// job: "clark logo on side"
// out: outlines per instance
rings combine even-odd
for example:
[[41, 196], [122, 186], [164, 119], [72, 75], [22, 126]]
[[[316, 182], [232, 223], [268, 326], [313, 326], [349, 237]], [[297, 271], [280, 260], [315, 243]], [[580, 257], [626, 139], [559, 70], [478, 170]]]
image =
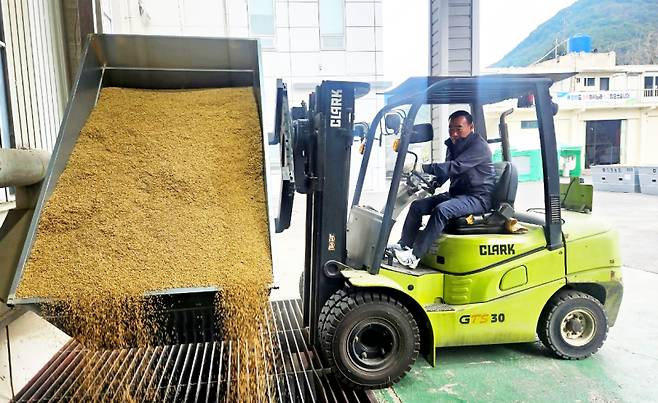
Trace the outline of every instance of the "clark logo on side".
[[515, 255], [515, 249], [514, 251], [515, 244], [495, 244], [493, 245], [479, 245], [479, 252], [481, 256], [488, 255]]
[[330, 127], [342, 127], [342, 89], [337, 89], [335, 90], [331, 90], [330, 103]]

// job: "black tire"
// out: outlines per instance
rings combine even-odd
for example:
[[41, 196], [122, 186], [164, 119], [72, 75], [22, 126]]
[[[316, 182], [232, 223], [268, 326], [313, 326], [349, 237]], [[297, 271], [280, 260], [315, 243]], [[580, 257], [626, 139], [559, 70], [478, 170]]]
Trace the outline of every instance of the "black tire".
[[538, 325], [538, 337], [547, 348], [560, 359], [578, 360], [586, 358], [597, 352], [606, 339], [609, 327], [606, 313], [601, 303], [593, 297], [585, 293], [573, 290], [561, 290], [551, 298], [542, 312]]
[[348, 294], [345, 289], [340, 289], [330, 296], [323, 306], [318, 317], [318, 329], [320, 337], [319, 337], [322, 350], [324, 351], [329, 348], [331, 348], [330, 342], [326, 342], [324, 336], [328, 330], [327, 319], [328, 319], [336, 304], [342, 301]]
[[406, 307], [392, 297], [381, 293], [364, 291], [349, 294], [341, 290], [334, 294], [327, 302], [320, 315], [321, 347], [329, 365], [334, 368], [338, 380], [353, 387], [369, 389], [387, 387], [399, 381], [411, 368], [418, 356], [420, 345], [419, 329], [415, 320]]
[[547, 311], [547, 308], [549, 304], [547, 303], [539, 317], [537, 325], [537, 335], [539, 339], [544, 346], [548, 346], [548, 341], [546, 338], [546, 332], [544, 331]]

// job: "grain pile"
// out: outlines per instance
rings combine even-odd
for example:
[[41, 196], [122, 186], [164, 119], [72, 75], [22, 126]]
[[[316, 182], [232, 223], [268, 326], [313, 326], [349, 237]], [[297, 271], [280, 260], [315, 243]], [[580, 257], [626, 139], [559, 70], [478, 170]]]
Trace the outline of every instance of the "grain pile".
[[223, 290], [217, 310], [225, 325], [225, 338], [245, 341], [258, 336], [258, 329], [267, 301], [267, 289], [272, 279], [263, 171], [262, 139], [257, 109], [251, 88], [231, 88], [185, 91], [162, 91], [114, 88], [103, 88], [97, 104], [82, 131], [67, 165], [42, 213], [33, 250], [17, 292], [18, 297], [44, 297], [59, 301], [57, 308], [64, 311], [75, 336], [86, 346], [117, 347], [148, 344], [156, 323], [150, 323], [148, 311], [154, 308], [141, 297], [145, 292], [170, 288], [216, 286]]

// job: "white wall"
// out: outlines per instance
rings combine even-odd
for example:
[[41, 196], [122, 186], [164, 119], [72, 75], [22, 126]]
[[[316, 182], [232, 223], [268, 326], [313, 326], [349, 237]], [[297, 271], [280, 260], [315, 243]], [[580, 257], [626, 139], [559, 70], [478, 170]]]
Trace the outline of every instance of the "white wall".
[[[142, 0], [142, 13], [140, 11], [139, 2], [122, 0], [105, 0], [101, 6], [106, 14], [111, 17], [109, 25], [104, 27], [104, 32], [164, 35], [213, 36], [226, 36], [227, 19], [236, 27], [247, 27], [246, 6], [243, 11], [237, 7], [233, 8], [231, 13], [228, 17], [224, 17], [224, 1], [208, 0]], [[229, 3], [233, 0], [227, 0]]]
[[656, 152], [658, 149], [658, 112], [654, 109], [644, 117], [643, 124], [644, 136], [641, 136], [644, 140], [639, 151], [639, 158], [643, 164], [658, 165], [658, 156]]
[[[68, 88], [65, 59], [63, 51], [63, 36], [59, 3], [45, 0], [16, 0], [1, 2], [1, 8], [3, 24], [7, 67], [7, 105], [0, 105], [11, 116], [12, 128], [5, 121], [1, 131], [10, 131], [9, 136], [2, 136], [5, 141], [9, 137], [16, 148], [52, 150], [56, 141], [61, 121], [68, 97]], [[4, 189], [0, 188], [0, 203], [14, 198]], [[11, 144], [3, 144], [6, 148]]]

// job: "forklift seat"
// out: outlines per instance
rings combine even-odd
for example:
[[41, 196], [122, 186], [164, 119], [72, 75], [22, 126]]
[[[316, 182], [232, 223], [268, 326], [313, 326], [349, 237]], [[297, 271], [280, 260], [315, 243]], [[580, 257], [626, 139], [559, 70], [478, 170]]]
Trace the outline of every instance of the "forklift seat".
[[474, 218], [470, 224], [468, 217], [461, 217], [450, 221], [447, 226], [445, 232], [456, 234], [491, 234], [506, 233], [505, 224], [506, 220], [512, 217], [514, 213], [514, 208], [513, 208], [518, 186], [518, 173], [512, 162], [502, 161], [494, 163], [496, 182], [492, 197], [492, 209], [480, 217]]
[[501, 203], [507, 203], [513, 208], [517, 191], [518, 183], [518, 174], [516, 169], [512, 163], [507, 161], [494, 162], [494, 166], [496, 178], [496, 183], [492, 198], [493, 196], [492, 206], [493, 210], [497, 210]]

